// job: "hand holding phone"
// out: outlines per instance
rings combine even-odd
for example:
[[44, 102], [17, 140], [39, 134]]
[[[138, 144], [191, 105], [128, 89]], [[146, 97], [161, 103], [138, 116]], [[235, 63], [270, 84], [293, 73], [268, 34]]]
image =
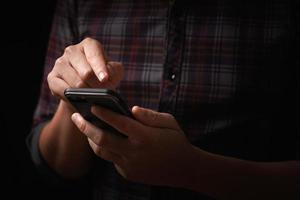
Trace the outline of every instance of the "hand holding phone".
[[100, 128], [108, 130], [113, 133], [124, 137], [128, 137], [119, 132], [109, 125], [101, 120], [91, 113], [91, 106], [96, 105], [100, 106], [126, 116], [129, 117], [134, 118], [131, 112], [126, 103], [122, 98], [116, 91], [107, 89], [89, 88], [69, 88], [64, 91], [64, 95], [79, 113], [88, 121]]

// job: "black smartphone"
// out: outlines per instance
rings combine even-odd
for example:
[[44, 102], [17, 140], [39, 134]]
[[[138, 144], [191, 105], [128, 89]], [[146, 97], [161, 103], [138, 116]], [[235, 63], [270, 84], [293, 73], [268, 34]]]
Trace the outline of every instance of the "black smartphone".
[[122, 134], [109, 125], [98, 118], [91, 113], [91, 106], [96, 105], [109, 109], [115, 112], [126, 116], [132, 118], [134, 118], [125, 101], [116, 91], [107, 89], [89, 88], [67, 88], [64, 92], [65, 96], [78, 112], [88, 121], [100, 128], [108, 130], [112, 133], [125, 137], [127, 137], [123, 134]]

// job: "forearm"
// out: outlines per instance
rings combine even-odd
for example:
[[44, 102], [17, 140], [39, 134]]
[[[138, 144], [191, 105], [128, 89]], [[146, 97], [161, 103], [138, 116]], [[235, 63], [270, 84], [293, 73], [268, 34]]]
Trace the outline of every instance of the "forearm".
[[202, 192], [220, 199], [300, 199], [300, 161], [272, 162], [274, 163], [248, 161], [211, 154], [195, 148], [195, 150], [189, 166], [191, 166], [187, 172], [190, 180], [185, 187], [197, 191]]
[[78, 178], [86, 174], [89, 170], [92, 164], [92, 153], [88, 144], [86, 137], [76, 128], [71, 120], [72, 110], [65, 102], [61, 101], [59, 105], [58, 109], [53, 118], [44, 128], [42, 131], [39, 142], [39, 146], [41, 153], [43, 157], [51, 168], [64, 177], [69, 178]]

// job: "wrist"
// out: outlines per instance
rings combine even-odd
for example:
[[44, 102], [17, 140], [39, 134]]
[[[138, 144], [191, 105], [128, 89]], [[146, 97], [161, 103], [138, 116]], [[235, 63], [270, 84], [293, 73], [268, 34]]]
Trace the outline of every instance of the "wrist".
[[192, 145], [191, 145], [189, 150], [189, 154], [187, 154], [186, 159], [186, 163], [184, 171], [185, 171], [185, 177], [186, 177], [183, 181], [181, 187], [188, 189], [192, 189], [193, 190], [195, 186], [198, 182], [199, 172], [204, 170], [200, 168], [204, 167], [202, 166], [204, 165], [200, 163], [205, 163], [204, 158], [202, 155], [202, 150]]
[[176, 182], [173, 186], [183, 188], [189, 189], [193, 189], [193, 183], [195, 183], [196, 177], [195, 175], [202, 169], [197, 169], [198, 164], [195, 163], [201, 163], [202, 157], [199, 155], [201, 150], [191, 144], [190, 143], [187, 147], [182, 149], [184, 152], [182, 155], [182, 159], [181, 159], [179, 164], [177, 167], [181, 170], [178, 170], [178, 174]]
[[202, 193], [215, 198], [226, 197], [230, 197], [238, 190], [242, 184], [255, 174], [255, 168], [253, 162], [220, 155], [214, 154], [200, 149], [200, 148], [193, 146], [193, 152], [188, 165], [187, 174], [188, 180], [189, 181], [185, 182], [184, 188]]
[[76, 113], [76, 109], [68, 102], [62, 99], [61, 98], [59, 105], [60, 108], [61, 106], [62, 111], [65, 112], [69, 113], [71, 116], [75, 111]]

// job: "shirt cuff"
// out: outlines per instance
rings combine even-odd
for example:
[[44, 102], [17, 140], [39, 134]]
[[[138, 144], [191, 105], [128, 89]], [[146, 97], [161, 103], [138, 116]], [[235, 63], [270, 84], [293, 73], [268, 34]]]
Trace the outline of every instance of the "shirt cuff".
[[57, 188], [70, 189], [74, 190], [74, 189], [83, 187], [84, 186], [86, 187], [89, 181], [89, 175], [80, 179], [76, 180], [72, 180], [66, 179], [61, 176], [52, 169], [43, 158], [39, 148], [39, 140], [42, 130], [49, 121], [47, 121], [39, 124], [35, 127], [33, 128], [29, 134], [26, 139], [26, 144], [28, 149], [30, 153], [31, 158], [34, 164], [37, 168], [38, 172], [41, 176], [42, 179], [49, 185]]

